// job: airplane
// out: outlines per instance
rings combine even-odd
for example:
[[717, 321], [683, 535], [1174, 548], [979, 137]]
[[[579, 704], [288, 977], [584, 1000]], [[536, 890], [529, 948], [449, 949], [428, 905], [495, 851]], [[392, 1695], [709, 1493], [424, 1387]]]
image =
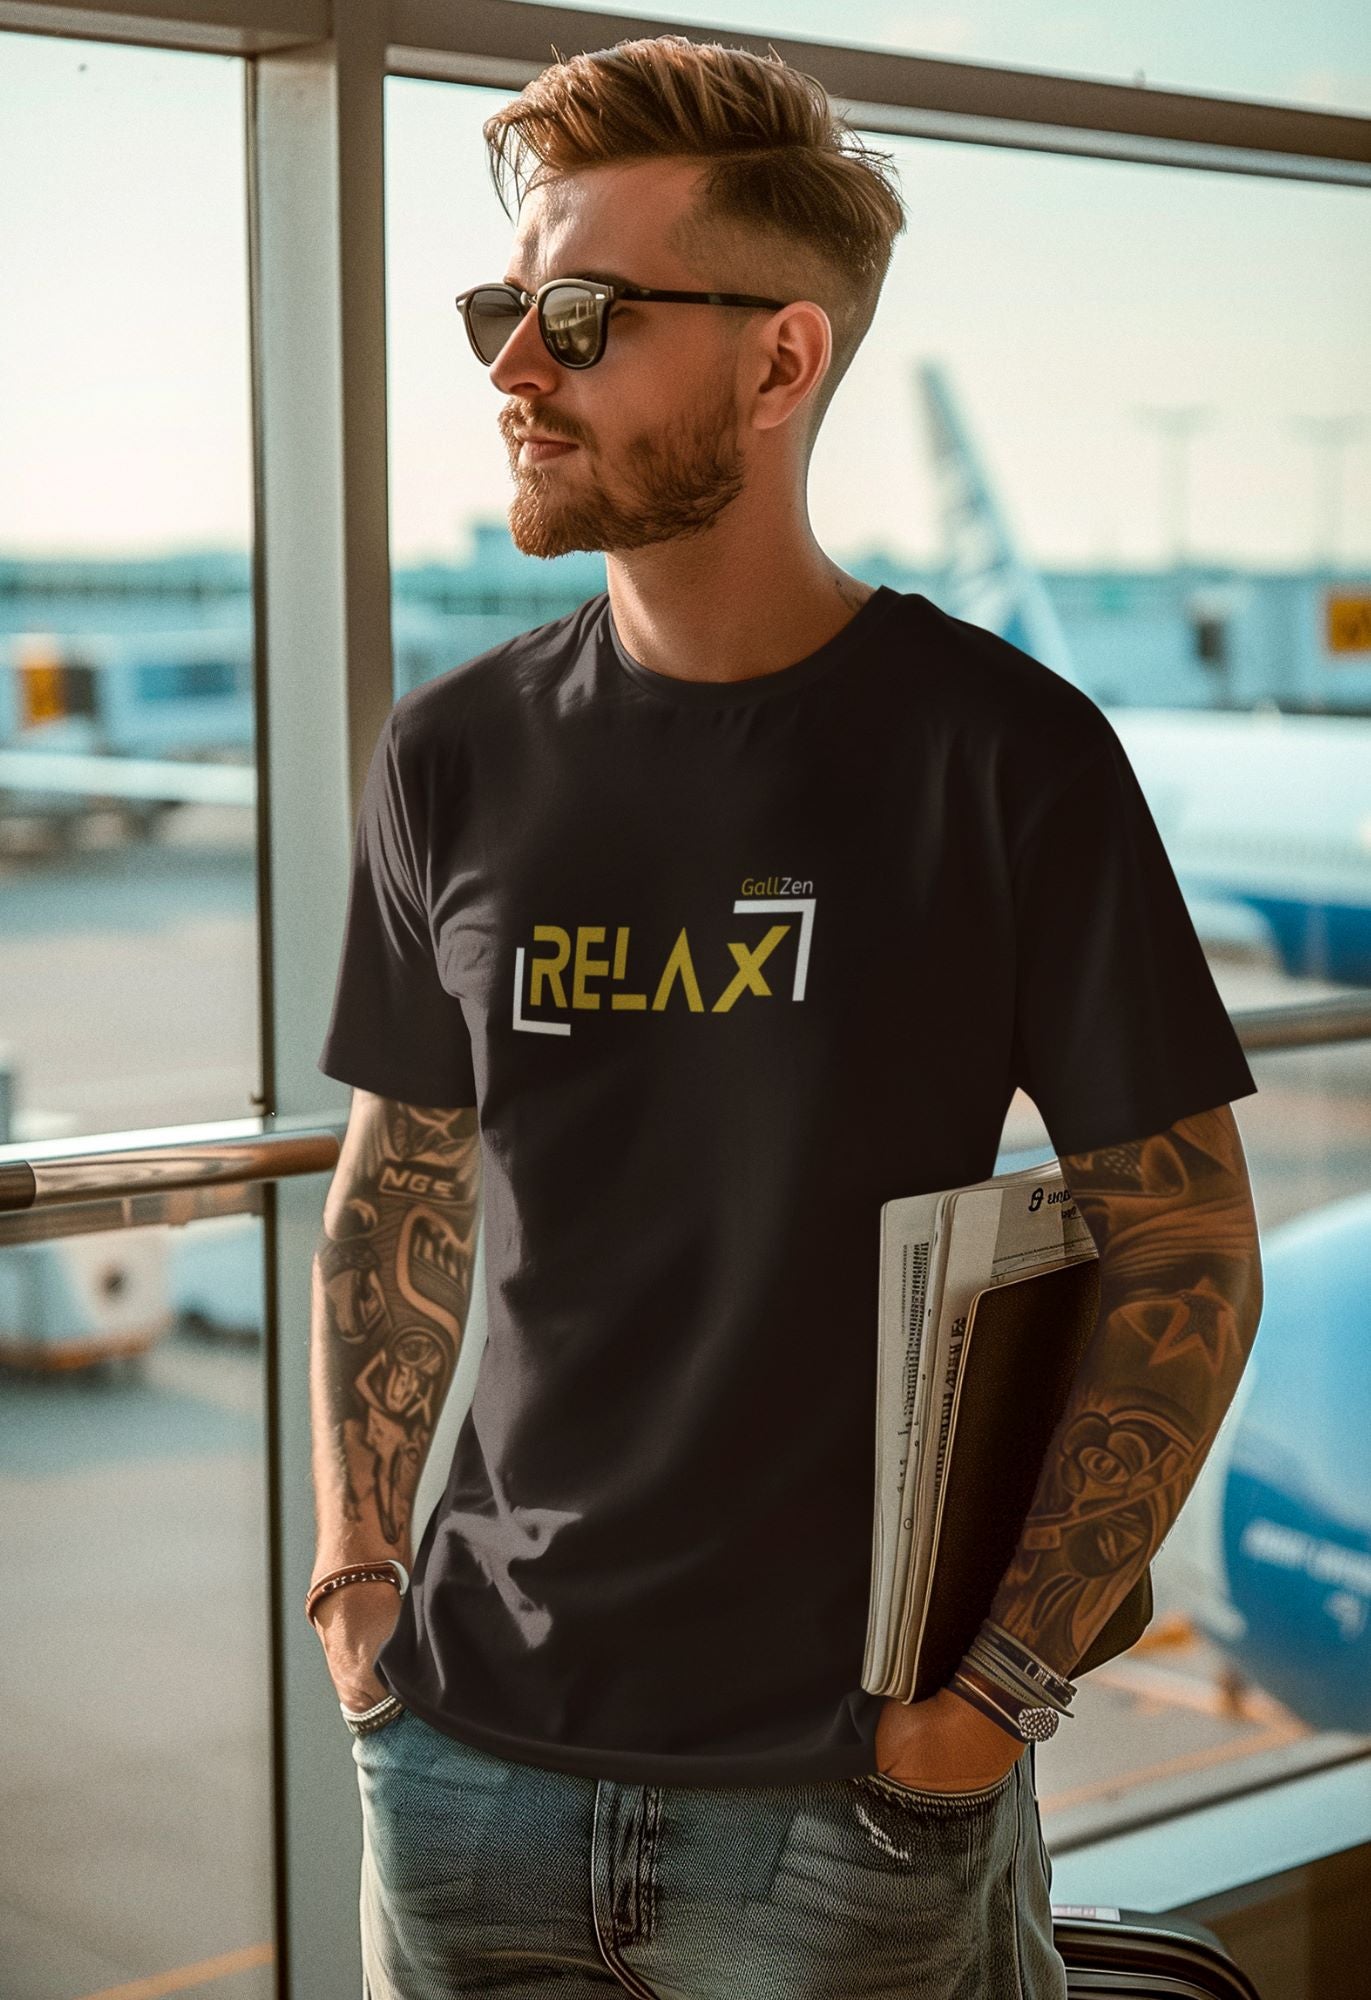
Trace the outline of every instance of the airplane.
[[[1101, 703], [1139, 779], [1202, 939], [1264, 944], [1286, 974], [1354, 985], [1371, 985], [1371, 717], [1292, 714], [1267, 706], [1248, 713], [1204, 708], [1152, 708]], [[944, 365], [930, 358], [915, 364], [916, 403], [928, 435], [944, 549], [936, 600], [949, 614], [993, 631], [1076, 685], [1083, 685], [1062, 623], [998, 500]]]
[[[1254, 1683], [1314, 1731], [1371, 1732], [1371, 1457], [1365, 1442], [1371, 1407], [1371, 1197], [1356, 1193], [1262, 1232], [1263, 1311], [1246, 1367], [1204, 1464], [1153, 1561], [1154, 1627], [1168, 1618], [1209, 1638], [1230, 1669], [1230, 1692]], [[1287, 972], [1371, 984], [1371, 719], [1113, 708], [1106, 710], [1142, 785], [1202, 938], [1261, 936]], [[929, 361], [915, 377], [932, 442], [946, 555], [941, 608], [993, 631], [1080, 686], [1063, 628], [995, 497], [944, 369]], [[1041, 1157], [1003, 1153], [997, 1172]]]
[[1371, 1732], [1371, 1456], [1366, 1447], [1367, 1414], [1371, 1409], [1371, 1344], [1366, 1337], [1366, 1300], [1371, 1294], [1371, 1194], [1358, 1193], [1262, 1232], [1264, 1299], [1261, 1322], [1248, 1364], [1205, 1463], [1154, 1564], [1155, 1595], [1188, 1612], [1245, 1678], [1272, 1694], [1312, 1729]]

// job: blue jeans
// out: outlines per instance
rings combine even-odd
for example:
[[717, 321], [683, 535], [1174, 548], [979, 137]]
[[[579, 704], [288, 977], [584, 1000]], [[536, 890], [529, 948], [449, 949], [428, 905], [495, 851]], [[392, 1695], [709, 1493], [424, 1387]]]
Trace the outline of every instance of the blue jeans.
[[379, 1727], [351, 1731], [363, 1813], [364, 1847], [360, 1902], [364, 2000], [606, 1996], [614, 1990], [661, 2000], [1067, 2000], [1066, 1968], [1052, 1941], [1051, 1870], [1038, 1814], [1031, 1746], [994, 1786], [950, 1797], [916, 1791], [878, 1775], [777, 1786], [674, 1786], [598, 1780], [507, 1760], [449, 1738], [396, 1700]]

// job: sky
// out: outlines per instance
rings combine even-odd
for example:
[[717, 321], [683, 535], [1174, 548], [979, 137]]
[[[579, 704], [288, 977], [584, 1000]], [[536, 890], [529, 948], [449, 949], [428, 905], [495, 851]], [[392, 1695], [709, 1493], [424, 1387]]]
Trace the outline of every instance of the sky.
[[[1285, 566], [1320, 558], [1371, 566], [1371, 265], [1366, 252], [1369, 191], [930, 141], [884, 138], [908, 213], [872, 329], [833, 401], [810, 466], [810, 516], [818, 540], [840, 560], [873, 545], [916, 563], [936, 559], [939, 531], [913, 366], [929, 356], [942, 362], [1012, 528], [1033, 561], [1068, 566], [1166, 561], [1178, 532], [1171, 479], [1184, 469], [1184, 550], [1194, 558]], [[0, 322], [0, 553], [139, 555], [197, 546], [247, 546], [251, 497], [241, 65], [230, 59], [0, 34], [0, 257], [8, 300]], [[508, 458], [495, 421], [503, 400], [469, 350], [451, 299], [465, 285], [502, 275], [512, 231], [490, 184], [479, 123], [512, 93], [392, 78], [385, 97], [392, 541], [396, 562], [462, 559], [473, 518], [502, 519], [509, 497]], [[1325, 0], [1290, 17], [1271, 0], [1245, 8], [1243, 35], [1173, 4], [1051, 5], [1044, 12], [983, 0], [961, 7], [849, 7], [844, 39], [1003, 63], [1345, 108], [1371, 110], [1371, 29], [1358, 6]], [[736, 26], [820, 37], [827, 20], [814, 0], [755, 0]], [[1176, 410], [1196, 412], [1183, 455], [1162, 428]]]

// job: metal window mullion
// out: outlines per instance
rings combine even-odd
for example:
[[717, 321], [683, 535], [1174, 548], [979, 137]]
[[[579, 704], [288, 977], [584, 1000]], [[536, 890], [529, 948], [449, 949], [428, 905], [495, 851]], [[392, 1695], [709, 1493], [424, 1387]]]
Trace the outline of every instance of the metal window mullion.
[[[264, 1092], [267, 1111], [292, 1115], [346, 1110], [348, 1091], [316, 1070], [337, 968], [356, 808], [371, 750], [392, 698], [386, 399], [383, 138], [386, 14], [382, 0], [352, 0], [335, 7], [332, 41], [259, 57], [248, 65], [247, 110], [256, 518], [254, 544], [258, 661]], [[337, 1709], [315, 1636], [300, 1613], [314, 1554], [307, 1365], [313, 1256], [322, 1217], [318, 1178], [269, 1184], [264, 1190], [269, 1547], [264, 1568], [272, 1636], [277, 1992], [285, 2000], [330, 2000], [361, 1985], [356, 1894], [362, 1835], [352, 1762], [339, 1743]]]

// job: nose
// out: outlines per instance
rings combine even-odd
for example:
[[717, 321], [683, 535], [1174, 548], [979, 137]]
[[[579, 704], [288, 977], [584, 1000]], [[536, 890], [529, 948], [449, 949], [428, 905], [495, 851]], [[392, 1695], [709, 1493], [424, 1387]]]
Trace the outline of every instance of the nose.
[[530, 306], [489, 369], [489, 379], [498, 390], [505, 394], [551, 386], [561, 371], [558, 364], [549, 353], [541, 337], [536, 307]]

